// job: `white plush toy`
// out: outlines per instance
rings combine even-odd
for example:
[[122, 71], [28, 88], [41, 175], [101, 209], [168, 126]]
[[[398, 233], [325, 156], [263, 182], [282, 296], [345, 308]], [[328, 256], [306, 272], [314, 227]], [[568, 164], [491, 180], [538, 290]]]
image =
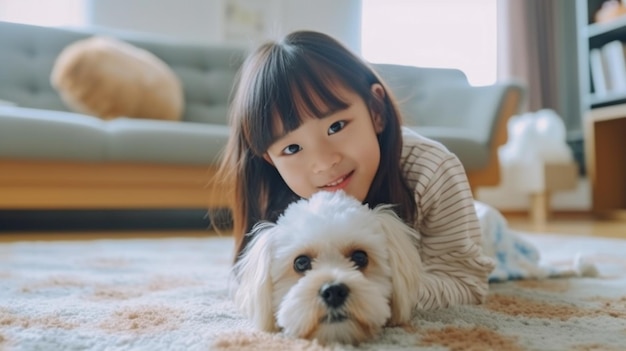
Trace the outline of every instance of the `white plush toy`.
[[566, 143], [566, 133], [564, 124], [562, 120], [553, 110], [548, 109], [544, 109], [533, 113], [528, 113], [512, 117], [509, 121], [507, 126], [508, 130], [508, 142], [500, 148], [499, 152], [500, 160], [504, 165], [513, 164], [523, 164], [531, 162], [541, 161], [544, 163], [564, 163], [571, 162], [573, 158], [571, 151]]

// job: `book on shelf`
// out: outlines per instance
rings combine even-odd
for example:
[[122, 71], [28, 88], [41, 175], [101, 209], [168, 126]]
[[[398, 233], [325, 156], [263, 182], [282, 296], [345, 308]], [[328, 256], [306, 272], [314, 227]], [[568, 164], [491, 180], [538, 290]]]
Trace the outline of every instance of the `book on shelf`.
[[590, 66], [593, 89], [595, 96], [600, 97], [606, 95], [608, 91], [608, 84], [606, 75], [605, 64], [603, 59], [601, 49], [595, 48], [590, 50], [589, 57]]
[[623, 42], [618, 40], [614, 40], [602, 46], [601, 51], [606, 74], [605, 76], [608, 90], [614, 93], [619, 93], [626, 92], [626, 60]]

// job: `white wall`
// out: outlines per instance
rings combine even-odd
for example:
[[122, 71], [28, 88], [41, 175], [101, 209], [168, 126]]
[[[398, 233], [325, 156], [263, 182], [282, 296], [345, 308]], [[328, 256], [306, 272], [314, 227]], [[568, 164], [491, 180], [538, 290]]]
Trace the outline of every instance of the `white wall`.
[[157, 35], [187, 42], [212, 43], [228, 41], [224, 14], [228, 2], [237, 3], [253, 8], [261, 9], [265, 24], [263, 38], [253, 38], [242, 44], [255, 45], [262, 39], [277, 38], [295, 29], [307, 29], [321, 31], [334, 36], [356, 52], [360, 52], [360, 38], [361, 4], [359, 0], [210, 0], [88, 0], [87, 13], [87, 22], [94, 26], [117, 31], [133, 31]]
[[283, 33], [287, 33], [294, 30], [303, 29], [309, 29], [321, 31], [334, 36], [355, 52], [361, 53], [361, 0], [282, 0], [283, 4], [283, 12], [282, 17]]
[[129, 31], [146, 33], [191, 42], [205, 43], [221, 41], [221, 33], [223, 6], [223, 0], [88, 0], [87, 13], [87, 23], [94, 26], [118, 31]]

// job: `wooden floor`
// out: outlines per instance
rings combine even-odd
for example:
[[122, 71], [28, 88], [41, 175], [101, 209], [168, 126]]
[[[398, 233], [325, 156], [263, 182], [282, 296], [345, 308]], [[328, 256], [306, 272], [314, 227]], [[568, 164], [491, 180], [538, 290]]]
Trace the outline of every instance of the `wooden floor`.
[[505, 215], [512, 229], [528, 232], [564, 234], [605, 237], [618, 238], [626, 239], [626, 221], [616, 221], [600, 219], [595, 218], [590, 215], [582, 214], [554, 215], [545, 225], [541, 226], [534, 225], [527, 216], [518, 214], [514, 215]]
[[[540, 227], [533, 225], [526, 215], [520, 214], [505, 214], [511, 228], [526, 232], [549, 233], [619, 238], [626, 239], [626, 221], [615, 221], [599, 220], [587, 215], [578, 214], [574, 215], [557, 215], [550, 219], [546, 225]], [[155, 238], [178, 237], [207, 237], [219, 235], [228, 237], [229, 233], [217, 233], [213, 231], [205, 230], [163, 231], [113, 231], [91, 232], [0, 232], [0, 242], [9, 242], [31, 240], [90, 240], [108, 238], [120, 239], [131, 238]]]

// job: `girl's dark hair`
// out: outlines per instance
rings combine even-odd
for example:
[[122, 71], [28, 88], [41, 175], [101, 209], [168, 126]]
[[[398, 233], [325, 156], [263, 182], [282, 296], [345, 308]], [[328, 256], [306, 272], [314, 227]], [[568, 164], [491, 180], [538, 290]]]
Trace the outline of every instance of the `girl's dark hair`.
[[[264, 220], [275, 221], [288, 205], [299, 198], [285, 183], [276, 169], [262, 157], [280, 133], [287, 133], [299, 127], [305, 115], [321, 117], [325, 111], [335, 111], [348, 106], [338, 97], [337, 87], [347, 88], [360, 96], [372, 111], [382, 116], [384, 129], [378, 136], [381, 155], [380, 165], [364, 202], [371, 207], [384, 203], [395, 204], [397, 214], [409, 223], [413, 223], [416, 211], [415, 200], [402, 175], [400, 160], [402, 150], [401, 117], [390, 91], [371, 67], [333, 38], [321, 33], [310, 31], [297, 31], [288, 35], [278, 42], [270, 42], [261, 46], [247, 58], [239, 73], [229, 114], [232, 132], [216, 179], [234, 183], [233, 216], [234, 223], [233, 232], [237, 250], [236, 261], [251, 239], [246, 235], [257, 222]], [[374, 83], [382, 84], [386, 94], [382, 99], [371, 91]]]

